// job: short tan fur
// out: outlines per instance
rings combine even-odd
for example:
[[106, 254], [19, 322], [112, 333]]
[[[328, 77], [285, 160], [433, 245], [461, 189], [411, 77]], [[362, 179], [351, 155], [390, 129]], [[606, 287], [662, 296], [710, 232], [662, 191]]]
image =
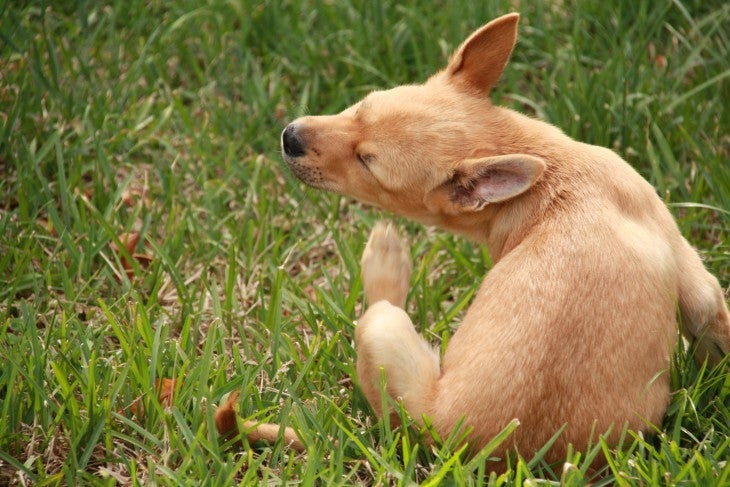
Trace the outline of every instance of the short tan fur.
[[374, 92], [337, 115], [302, 117], [288, 126], [282, 136], [284, 158], [298, 177], [311, 186], [344, 194], [412, 219], [462, 234], [488, 247], [494, 263], [442, 358], [419, 336], [404, 309], [411, 269], [404, 243], [395, 231], [381, 224], [374, 229], [363, 256], [362, 275], [369, 306], [356, 325], [357, 372], [360, 384], [374, 410], [381, 416], [380, 370], [384, 368], [388, 394], [401, 402], [416, 421], [428, 416], [439, 434], [446, 437], [463, 419], [472, 447], [483, 446], [515, 417], [521, 423], [505, 447], [517, 447], [526, 457], [538, 449], [560, 428], [567, 425], [547, 458], [563, 460], [568, 443], [582, 449], [601, 432], [614, 442], [624, 426], [641, 431], [660, 424], [670, 397], [669, 366], [678, 337], [678, 309], [686, 337], [695, 344], [698, 359], [717, 363], [730, 349], [730, 316], [718, 281], [706, 271], [696, 251], [682, 237], [669, 211], [650, 185], [613, 151], [573, 140], [549, 124], [492, 104], [488, 95], [504, 70], [516, 41], [518, 14], [507, 14], [478, 29], [453, 54], [446, 68], [423, 83]]

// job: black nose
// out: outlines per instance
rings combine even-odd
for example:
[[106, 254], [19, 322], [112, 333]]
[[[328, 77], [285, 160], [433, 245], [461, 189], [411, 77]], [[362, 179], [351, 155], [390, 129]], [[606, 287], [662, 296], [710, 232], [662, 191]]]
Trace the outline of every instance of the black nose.
[[285, 128], [282, 134], [282, 145], [285, 155], [292, 157], [297, 157], [305, 155], [305, 150], [302, 141], [297, 135], [297, 125], [292, 123]]

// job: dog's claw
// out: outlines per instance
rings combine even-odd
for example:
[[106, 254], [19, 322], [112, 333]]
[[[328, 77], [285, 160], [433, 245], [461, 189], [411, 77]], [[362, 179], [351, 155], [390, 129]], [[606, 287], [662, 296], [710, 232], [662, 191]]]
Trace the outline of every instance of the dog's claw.
[[371, 304], [381, 300], [386, 300], [396, 306], [404, 308], [410, 283], [411, 266], [409, 254], [406, 246], [398, 233], [391, 225], [384, 222], [378, 222], [372, 231], [361, 260], [363, 285], [366, 297]]

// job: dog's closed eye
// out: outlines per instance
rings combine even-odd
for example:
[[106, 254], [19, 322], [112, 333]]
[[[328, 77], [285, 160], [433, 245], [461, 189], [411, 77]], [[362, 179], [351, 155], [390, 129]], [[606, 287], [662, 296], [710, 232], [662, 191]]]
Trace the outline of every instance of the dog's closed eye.
[[364, 167], [369, 169], [369, 165], [375, 160], [375, 156], [373, 154], [369, 153], [358, 152], [357, 151], [356, 156], [358, 160]]

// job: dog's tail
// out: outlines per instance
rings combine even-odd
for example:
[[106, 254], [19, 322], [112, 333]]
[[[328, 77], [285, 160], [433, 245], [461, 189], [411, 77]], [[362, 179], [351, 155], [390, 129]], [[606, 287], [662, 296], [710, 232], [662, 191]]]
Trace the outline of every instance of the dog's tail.
[[[281, 436], [285, 445], [297, 451], [305, 451], [304, 445], [292, 428], [287, 427], [282, 429], [281, 425], [266, 423], [259, 423], [252, 421], [244, 421], [243, 426], [249, 445], [261, 440], [271, 443], [275, 442]], [[217, 431], [220, 435], [226, 439], [231, 439], [239, 435], [240, 432], [238, 427], [237, 416], [234, 406], [237, 402], [238, 398], [238, 392], [232, 392], [227, 401], [216, 410], [214, 417]]]

